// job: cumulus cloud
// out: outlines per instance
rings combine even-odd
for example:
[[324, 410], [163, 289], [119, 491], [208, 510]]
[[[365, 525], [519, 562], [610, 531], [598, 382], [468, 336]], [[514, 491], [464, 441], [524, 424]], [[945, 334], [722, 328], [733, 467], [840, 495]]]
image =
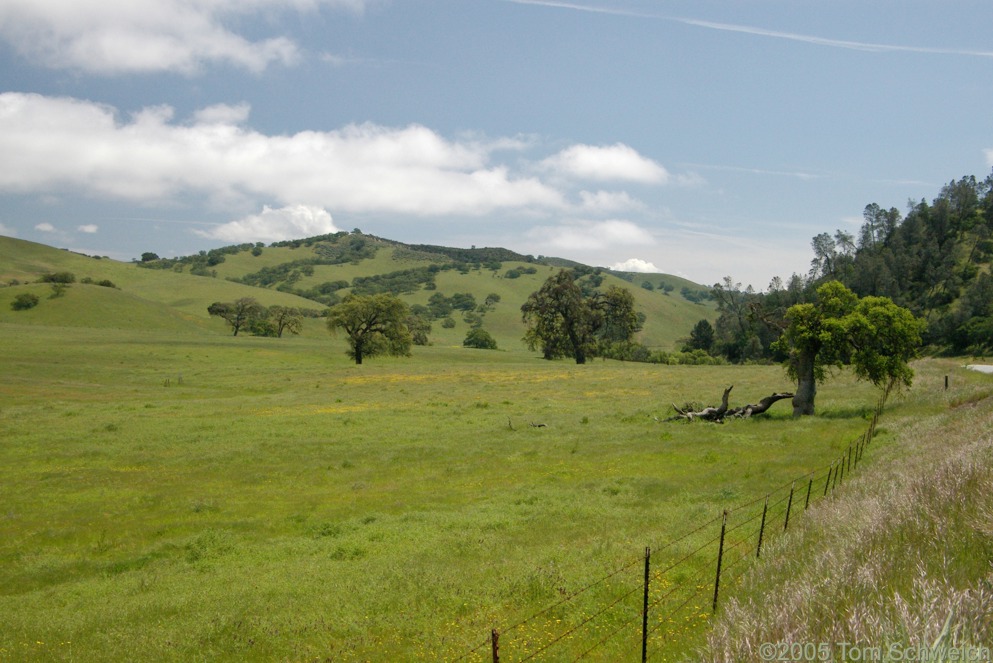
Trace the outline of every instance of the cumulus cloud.
[[655, 241], [651, 233], [632, 222], [624, 220], [607, 220], [603, 221], [576, 221], [564, 223], [557, 226], [539, 226], [528, 231], [529, 238], [539, 244], [557, 251], [577, 251], [598, 250], [621, 246], [641, 246], [652, 245]]
[[130, 0], [126, 2], [101, 0], [5, 0], [0, 6], [0, 35], [24, 56], [50, 67], [79, 69], [100, 74], [141, 73], [171, 71], [194, 73], [207, 63], [229, 63], [257, 73], [274, 63], [291, 64], [300, 58], [298, 47], [291, 40], [281, 36], [252, 41], [226, 27], [225, 23], [238, 22], [260, 13], [270, 16], [281, 11], [309, 11], [321, 6], [361, 11], [367, 0], [253, 0], [249, 3], [230, 0]]
[[267, 242], [281, 241], [334, 233], [339, 231], [334, 225], [331, 215], [323, 208], [304, 205], [295, 205], [279, 208], [272, 208], [265, 206], [260, 214], [251, 215], [216, 227], [208, 231], [194, 230], [195, 233], [205, 237], [237, 243], [262, 241]]
[[617, 263], [609, 268], [615, 271], [645, 273], [661, 273], [661, 270], [651, 262], [636, 258], [630, 258], [630, 259]]
[[77, 231], [89, 234], [94, 234], [99, 231], [99, 227], [94, 224], [85, 224], [77, 227]]
[[35, 230], [48, 233], [56, 232], [56, 228], [50, 223], [46, 222], [43, 222], [35, 225]]
[[650, 184], [666, 184], [670, 178], [668, 171], [655, 161], [645, 157], [629, 146], [620, 143], [609, 146], [574, 145], [543, 161], [542, 165], [546, 169], [564, 176], [587, 180], [602, 181], [626, 181]]
[[603, 190], [592, 192], [583, 190], [579, 192], [580, 202], [580, 207], [584, 212], [595, 213], [613, 213], [628, 210], [643, 209], [645, 204], [633, 198], [626, 192], [622, 191], [616, 192]]
[[247, 106], [215, 106], [198, 112], [189, 123], [174, 123], [174, 110], [166, 106], [144, 108], [122, 122], [116, 109], [83, 100], [17, 93], [0, 93], [0, 153], [20, 155], [16, 162], [0, 161], [0, 191], [44, 193], [70, 187], [95, 195], [144, 202], [165, 201], [184, 193], [203, 193], [215, 200], [249, 202], [274, 200], [286, 206], [303, 202], [337, 211], [401, 213], [419, 215], [459, 214], [478, 215], [515, 208], [565, 209], [565, 194], [534, 177], [513, 175], [507, 167], [489, 164], [492, 151], [508, 148], [504, 141], [451, 141], [420, 125], [393, 128], [367, 123], [325, 132], [305, 131], [290, 135], [267, 136], [244, 126], [249, 110]]

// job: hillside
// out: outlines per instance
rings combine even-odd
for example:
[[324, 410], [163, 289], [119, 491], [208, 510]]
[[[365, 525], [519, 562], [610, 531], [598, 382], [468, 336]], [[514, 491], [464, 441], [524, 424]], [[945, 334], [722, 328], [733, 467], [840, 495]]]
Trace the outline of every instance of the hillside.
[[[340, 233], [270, 245], [248, 244], [217, 249], [182, 258], [162, 259], [147, 254], [141, 263], [124, 263], [104, 258], [86, 256], [12, 238], [0, 237], [0, 282], [11, 287], [0, 289], [0, 322], [78, 326], [107, 326], [117, 324], [141, 329], [186, 328], [226, 333], [223, 323], [206, 315], [211, 302], [253, 297], [268, 306], [277, 304], [320, 311], [349, 293], [393, 292], [432, 319], [431, 343], [442, 345], [460, 345], [472, 323], [480, 324], [496, 338], [501, 349], [520, 350], [523, 327], [520, 318], [520, 306], [560, 264], [500, 249], [459, 249], [426, 245], [407, 245], [358, 233]], [[602, 286], [616, 285], [630, 289], [646, 322], [638, 340], [651, 348], [673, 349], [699, 319], [716, 317], [712, 302], [703, 298], [708, 288], [673, 276], [658, 274], [624, 274], [578, 267], [602, 278]], [[116, 289], [75, 283], [60, 300], [47, 300], [47, 286], [33, 283], [44, 273], [71, 271], [79, 280], [112, 281]], [[13, 312], [10, 305], [17, 293], [35, 291], [45, 304], [28, 311]], [[305, 335], [326, 334], [320, 321], [305, 320]], [[471, 295], [460, 308], [445, 307], [455, 295]]]

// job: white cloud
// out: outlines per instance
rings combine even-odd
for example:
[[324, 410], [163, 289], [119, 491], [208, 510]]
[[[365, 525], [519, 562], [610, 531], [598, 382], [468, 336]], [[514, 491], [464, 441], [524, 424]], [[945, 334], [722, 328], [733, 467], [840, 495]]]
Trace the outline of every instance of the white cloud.
[[41, 232], [51, 233], [56, 232], [56, 228], [51, 224], [47, 222], [43, 222], [35, 225], [35, 229]]
[[538, 226], [528, 231], [527, 235], [535, 242], [554, 251], [576, 251], [603, 250], [619, 246], [641, 246], [652, 245], [656, 242], [651, 234], [636, 224], [625, 220], [607, 220], [603, 221], [576, 221], [564, 223], [557, 226]]
[[987, 162], [987, 165], [993, 167], [993, 148], [985, 150], [985, 154]]
[[321, 6], [361, 11], [366, 0], [253, 0], [242, 2], [234, 0], [4, 0], [0, 5], [0, 36], [10, 43], [23, 55], [49, 67], [78, 69], [99, 74], [175, 71], [192, 74], [208, 63], [228, 63], [258, 73], [274, 63], [292, 64], [300, 58], [298, 47], [290, 40], [281, 36], [252, 42], [224, 25], [262, 13], [269, 16], [282, 11], [312, 11]]
[[656, 162], [641, 155], [631, 147], [619, 143], [609, 146], [574, 145], [545, 160], [542, 165], [547, 169], [563, 175], [587, 180], [604, 181], [627, 181], [651, 184], [666, 184], [669, 180], [670, 176], [667, 170]]
[[99, 227], [94, 224], [87, 224], [78, 226], [77, 231], [89, 234], [94, 234], [99, 231]]
[[609, 268], [616, 271], [628, 272], [647, 273], [661, 273], [661, 270], [651, 262], [636, 258], [631, 258], [615, 264]]
[[218, 201], [258, 204], [272, 199], [284, 205], [304, 203], [338, 211], [398, 213], [420, 215], [460, 214], [477, 216], [508, 209], [566, 209], [565, 194], [533, 177], [513, 175], [506, 167], [489, 165], [490, 153], [514, 145], [516, 141], [451, 141], [420, 125], [392, 128], [367, 123], [327, 132], [305, 131], [290, 135], [267, 136], [243, 126], [248, 117], [248, 106], [215, 106], [198, 112], [188, 124], [173, 123], [173, 110], [165, 106], [145, 108], [122, 123], [115, 109], [87, 101], [17, 93], [0, 93], [0, 153], [20, 155], [16, 162], [0, 161], [0, 191], [46, 193], [73, 188], [95, 195], [147, 203], [167, 200], [190, 193], [203, 193]]
[[11, 237], [16, 237], [17, 233], [15, 229], [8, 227], [0, 222], [0, 235]]
[[238, 243], [263, 241], [270, 242], [316, 236], [338, 232], [329, 213], [323, 208], [300, 205], [294, 205], [276, 209], [265, 206], [260, 214], [253, 215], [218, 226], [208, 231], [195, 230], [196, 235]]
[[247, 121], [250, 114], [250, 105], [246, 103], [242, 103], [234, 106], [225, 104], [219, 104], [207, 107], [199, 110], [194, 113], [194, 119], [197, 124], [208, 125], [238, 125]]
[[643, 203], [631, 197], [628, 193], [623, 191], [615, 192], [601, 190], [596, 192], [580, 191], [581, 208], [584, 212], [595, 213], [609, 213], [629, 210], [644, 209]]

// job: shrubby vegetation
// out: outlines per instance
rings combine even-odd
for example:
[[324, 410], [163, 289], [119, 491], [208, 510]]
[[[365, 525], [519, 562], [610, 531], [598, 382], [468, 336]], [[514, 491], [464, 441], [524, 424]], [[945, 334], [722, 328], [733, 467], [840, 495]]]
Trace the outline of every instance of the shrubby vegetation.
[[256, 336], [281, 337], [284, 333], [299, 334], [301, 329], [303, 317], [316, 317], [313, 311], [304, 312], [299, 309], [277, 305], [266, 308], [253, 298], [245, 297], [232, 302], [215, 302], [208, 307], [208, 314], [224, 319], [230, 326], [235, 337], [244, 329]]
[[481, 328], [474, 328], [469, 330], [463, 342], [463, 346], [468, 348], [485, 349], [497, 349], [497, 343], [490, 333]]
[[31, 309], [38, 305], [40, 298], [36, 295], [32, 293], [21, 293], [15, 296], [11, 304], [12, 310], [18, 311]]

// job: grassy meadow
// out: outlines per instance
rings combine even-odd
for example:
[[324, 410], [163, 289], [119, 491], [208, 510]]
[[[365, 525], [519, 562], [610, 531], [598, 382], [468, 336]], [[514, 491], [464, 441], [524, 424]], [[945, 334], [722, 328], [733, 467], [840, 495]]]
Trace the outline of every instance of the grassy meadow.
[[[296, 295], [224, 280], [304, 255], [308, 249], [268, 248], [259, 256], [239, 252], [218, 266], [218, 279], [144, 268], [0, 237], [0, 282], [0, 292], [0, 661], [489, 661], [489, 631], [500, 630], [501, 660], [637, 660], [644, 549], [653, 548], [651, 659], [672, 661], [695, 656], [712, 632], [713, 539], [722, 510], [737, 507], [729, 534], [729, 569], [721, 590], [730, 614], [783, 579], [751, 580], [748, 568], [762, 498], [775, 490], [769, 521], [781, 522], [790, 481], [811, 473], [819, 477], [866, 429], [879, 392], [842, 371], [819, 390], [818, 416], [793, 421], [788, 401], [774, 405], [769, 416], [719, 425], [664, 422], [672, 403], [715, 404], [730, 383], [734, 405], [792, 388], [777, 366], [672, 366], [595, 361], [587, 365], [544, 361], [522, 348], [519, 303], [555, 269], [547, 265], [514, 280], [486, 270], [439, 272], [437, 292], [499, 293], [501, 302], [483, 317], [502, 349], [488, 352], [460, 347], [468, 325], [460, 318], [451, 330], [435, 323], [431, 347], [415, 347], [412, 358], [375, 358], [357, 367], [344, 355], [345, 341], [328, 335], [321, 320], [305, 319], [301, 336], [278, 339], [231, 335], [224, 322], [206, 316], [208, 304], [252, 295], [265, 305], [314, 306]], [[912, 390], [890, 398], [880, 433], [855, 477], [868, 477], [877, 457], [897, 464], [905, 449], [920, 449], [924, 466], [958, 438], [922, 447], [903, 437], [916, 421], [984, 421], [990, 410], [990, 378], [963, 370], [952, 361], [927, 360]], [[642, 342], [669, 349], [714, 307], [634, 286], [638, 308], [648, 316]], [[383, 248], [373, 258], [350, 264], [315, 266], [312, 281], [356, 278], [411, 266]], [[76, 282], [60, 297], [34, 279], [51, 270], [114, 282], [116, 289]], [[41, 303], [28, 311], [12, 311], [10, 303], [24, 291], [37, 294]], [[426, 303], [430, 291], [406, 294], [409, 303]], [[782, 543], [780, 558], [806, 559]]]
[[[661, 423], [672, 401], [716, 401], [725, 384], [735, 384], [734, 396], [747, 401], [789, 386], [778, 367], [673, 367], [598, 361], [586, 366], [543, 361], [526, 352], [494, 352], [445, 347], [418, 348], [410, 359], [377, 359], [357, 368], [344, 355], [344, 342], [326, 337], [272, 338], [8, 324], [0, 325], [0, 504], [0, 622], [0, 659], [11, 660], [438, 660], [460, 656], [485, 639], [491, 628], [516, 622], [640, 556], [644, 549], [831, 461], [863, 430], [876, 392], [842, 374], [819, 395], [820, 417], [794, 422], [787, 403], [775, 406], [771, 417], [719, 426]], [[614, 586], [610, 584], [527, 627], [530, 648], [577, 611], [594, 610]], [[707, 620], [704, 610], [681, 626], [679, 650], [701, 635]], [[634, 642], [627, 636], [597, 653], [608, 660]], [[640, 567], [616, 578], [638, 584]], [[524, 645], [506, 636], [504, 653]]]

